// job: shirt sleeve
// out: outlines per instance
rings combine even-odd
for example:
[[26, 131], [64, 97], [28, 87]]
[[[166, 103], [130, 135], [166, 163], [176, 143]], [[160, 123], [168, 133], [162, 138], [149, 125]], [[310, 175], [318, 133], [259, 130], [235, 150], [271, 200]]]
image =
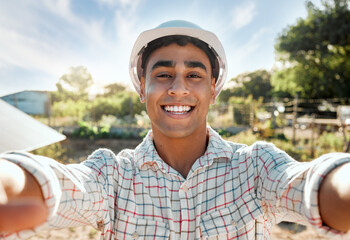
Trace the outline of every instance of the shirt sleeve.
[[37, 232], [48, 229], [54, 229], [84, 225], [90, 225], [101, 231], [108, 229], [114, 216], [114, 200], [116, 184], [117, 164], [116, 157], [111, 151], [104, 149], [95, 151], [86, 161], [79, 164], [75, 164], [63, 165], [49, 158], [22, 152], [20, 153], [9, 153], [0, 155], [0, 158], [5, 159], [18, 164], [32, 174], [36, 179], [41, 187], [45, 201], [49, 211], [47, 221], [34, 229], [26, 230], [11, 234], [0, 234], [0, 239], [25, 239]]
[[303, 163], [296, 161], [283, 151], [277, 148], [272, 144], [263, 142], [259, 142], [250, 147], [250, 152], [254, 167], [255, 173], [254, 183], [257, 196], [265, 213], [272, 222], [277, 223], [281, 221], [289, 221], [304, 224], [312, 225], [322, 234], [333, 237], [345, 234], [325, 226], [322, 221], [319, 211], [318, 194], [321, 183], [327, 174], [336, 167], [350, 161], [350, 154], [340, 153], [333, 153], [324, 155], [319, 158], [312, 161]]

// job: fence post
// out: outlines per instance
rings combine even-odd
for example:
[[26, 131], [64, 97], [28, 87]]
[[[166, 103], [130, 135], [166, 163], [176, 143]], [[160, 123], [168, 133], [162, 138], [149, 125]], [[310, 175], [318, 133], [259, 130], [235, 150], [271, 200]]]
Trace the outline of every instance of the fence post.
[[238, 124], [236, 124], [235, 113], [235, 104], [232, 104], [231, 108], [232, 106], [232, 121], [235, 126]]
[[298, 102], [298, 93], [296, 93], [295, 96], [293, 103], [293, 119], [292, 124], [293, 130], [292, 141], [295, 146], [296, 142], [296, 130], [297, 118]]
[[312, 114], [312, 119], [311, 128], [312, 132], [311, 141], [311, 155], [314, 159], [315, 155], [315, 114]]
[[349, 152], [350, 148], [350, 138], [348, 142], [346, 135], [346, 127], [345, 123], [341, 120], [340, 119], [342, 129], [343, 137], [344, 141], [343, 152]]
[[254, 102], [252, 101], [250, 105], [250, 116], [249, 120], [250, 124], [250, 127], [253, 128], [254, 122]]

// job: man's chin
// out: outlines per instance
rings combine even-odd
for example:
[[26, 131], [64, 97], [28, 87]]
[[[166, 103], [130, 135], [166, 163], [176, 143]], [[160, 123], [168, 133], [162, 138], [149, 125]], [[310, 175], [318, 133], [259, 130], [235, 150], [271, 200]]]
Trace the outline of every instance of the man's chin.
[[160, 134], [167, 138], [172, 139], [183, 139], [190, 138], [195, 135], [197, 135], [197, 133], [203, 129], [203, 131], [206, 131], [206, 127], [204, 128], [203, 128], [199, 126], [195, 128], [192, 126], [193, 127], [186, 126], [173, 125], [169, 126], [163, 126], [160, 128], [156, 128], [152, 126], [153, 133], [156, 134]]

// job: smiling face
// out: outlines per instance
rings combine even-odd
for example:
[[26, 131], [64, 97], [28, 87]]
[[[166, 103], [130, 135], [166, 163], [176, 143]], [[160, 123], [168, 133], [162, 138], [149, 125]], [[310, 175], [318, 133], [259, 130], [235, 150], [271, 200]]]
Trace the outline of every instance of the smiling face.
[[174, 43], [167, 46], [162, 47], [152, 52], [147, 62], [144, 75], [141, 79], [141, 101], [146, 103], [147, 111], [150, 118], [153, 132], [171, 138], [184, 138], [199, 131], [206, 131], [206, 118], [210, 104], [215, 102], [215, 80], [212, 76], [210, 61], [204, 51], [190, 43], [184, 46], [180, 46]]

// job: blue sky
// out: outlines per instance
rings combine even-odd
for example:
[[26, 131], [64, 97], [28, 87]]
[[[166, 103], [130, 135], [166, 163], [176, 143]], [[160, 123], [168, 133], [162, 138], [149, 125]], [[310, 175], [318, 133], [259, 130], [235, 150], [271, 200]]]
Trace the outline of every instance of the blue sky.
[[[155, 27], [166, 20], [181, 19], [191, 21], [202, 27], [215, 33], [222, 42], [226, 51], [229, 69], [228, 74], [229, 79], [243, 72], [264, 68], [270, 70], [275, 63], [274, 46], [277, 36], [289, 25], [294, 25], [299, 17], [306, 17], [305, 0], [216, 0], [179, 0], [175, 1], [155, 0], [10, 0], [0, 2], [0, 96], [23, 90], [56, 90], [55, 85], [63, 74], [67, 72], [69, 67], [83, 65], [89, 70], [96, 84], [95, 89], [101, 89], [103, 85], [115, 82], [125, 83], [132, 86], [128, 73], [129, 56], [134, 42], [141, 31]], [[311, 1], [319, 6], [320, 0]]]

